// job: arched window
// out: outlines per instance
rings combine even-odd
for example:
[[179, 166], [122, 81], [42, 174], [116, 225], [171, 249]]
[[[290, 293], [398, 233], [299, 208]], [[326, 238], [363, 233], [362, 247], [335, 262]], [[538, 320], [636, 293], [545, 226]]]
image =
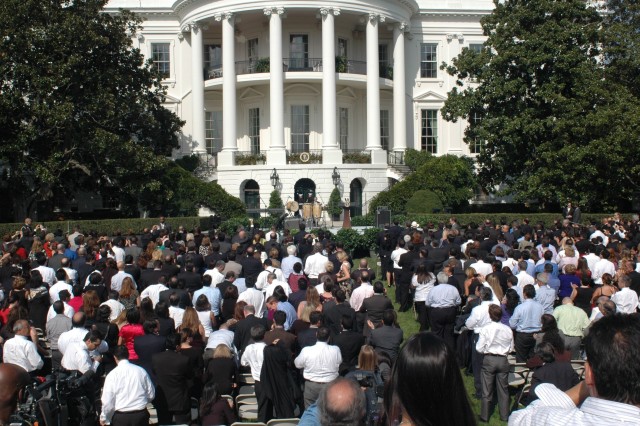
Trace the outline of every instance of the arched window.
[[259, 184], [254, 180], [250, 180], [245, 183], [243, 192], [244, 198], [244, 202], [248, 210], [249, 209], [260, 209], [260, 197], [259, 193], [260, 189]]
[[294, 199], [299, 203], [312, 203], [315, 201], [316, 189], [316, 185], [312, 180], [305, 178], [298, 180], [294, 186]]
[[363, 189], [362, 184], [359, 179], [354, 179], [350, 185], [350, 215], [353, 217], [362, 215], [362, 197]]

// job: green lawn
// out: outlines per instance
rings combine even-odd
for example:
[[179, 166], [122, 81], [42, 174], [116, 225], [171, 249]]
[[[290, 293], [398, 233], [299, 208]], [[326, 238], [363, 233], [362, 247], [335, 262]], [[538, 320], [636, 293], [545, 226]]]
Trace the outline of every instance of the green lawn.
[[[405, 340], [412, 335], [418, 332], [419, 326], [412, 311], [405, 312], [398, 312], [398, 320], [400, 325], [404, 332]], [[473, 397], [474, 389], [473, 377], [466, 376], [463, 372], [462, 376], [468, 395], [475, 413], [479, 415], [480, 413], [480, 401]], [[488, 423], [480, 423], [478, 424], [499, 425], [506, 425], [506, 423], [501, 421], [498, 411], [496, 406]], [[387, 295], [394, 303], [397, 310], [400, 305], [395, 304], [395, 287], [387, 288]], [[375, 265], [375, 263], [370, 263], [370, 265]], [[375, 258], [371, 260], [375, 262]], [[380, 274], [376, 271], [378, 276]]]

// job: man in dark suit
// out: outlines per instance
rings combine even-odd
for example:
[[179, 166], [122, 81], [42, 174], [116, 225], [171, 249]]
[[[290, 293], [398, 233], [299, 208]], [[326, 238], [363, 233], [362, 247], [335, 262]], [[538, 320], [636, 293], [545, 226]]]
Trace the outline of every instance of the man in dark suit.
[[158, 229], [161, 231], [165, 230], [167, 234], [170, 234], [172, 231], [172, 226], [168, 223], [167, 223], [165, 218], [164, 216], [160, 216], [159, 220]]
[[164, 256], [164, 262], [162, 266], [162, 274], [166, 275], [169, 277], [178, 276], [176, 275], [180, 272], [180, 268], [175, 264], [175, 259], [172, 254], [168, 254]]
[[244, 318], [235, 324], [230, 328], [234, 333], [234, 345], [241, 354], [250, 342], [251, 336], [251, 328], [258, 325], [264, 327], [265, 331], [268, 328], [266, 319], [255, 317], [255, 307], [251, 305], [244, 306]]
[[124, 272], [125, 272], [131, 275], [136, 283], [140, 281], [141, 275], [141, 269], [134, 263], [133, 256], [131, 255], [125, 255], [124, 261], [125, 263]]
[[259, 259], [254, 256], [254, 246], [249, 246], [246, 250], [246, 256], [241, 258], [239, 262], [242, 266], [242, 273], [245, 279], [250, 278], [257, 279], [258, 275], [263, 271], [263, 264]]
[[94, 267], [93, 262], [86, 257], [86, 249], [83, 247], [79, 247], [77, 251], [78, 256], [72, 263], [73, 268], [77, 271], [78, 275], [77, 279], [79, 284], [84, 285], [88, 276], [95, 270], [95, 265]]
[[271, 330], [267, 331], [264, 338], [264, 342], [268, 345], [272, 345], [275, 340], [279, 340], [292, 355], [296, 349], [296, 336], [284, 330], [284, 325], [286, 321], [286, 313], [283, 311], [275, 311], [273, 319], [274, 323]]
[[434, 239], [431, 243], [431, 248], [429, 248], [428, 253], [427, 259], [431, 260], [434, 264], [434, 271], [436, 274], [442, 270], [443, 265], [448, 258], [449, 254], [447, 246], [440, 247], [440, 240], [436, 240]]
[[398, 265], [403, 269], [399, 275], [396, 285], [396, 289], [398, 300], [400, 306], [399, 311], [404, 312], [408, 310], [412, 307], [412, 296], [410, 290], [411, 281], [414, 270], [414, 264], [419, 258], [419, 253], [414, 250], [414, 245], [410, 243], [406, 245], [408, 251], [400, 256], [398, 263]]
[[[381, 281], [376, 281], [373, 285], [374, 295], [364, 299], [360, 311], [366, 313], [366, 319], [376, 326], [381, 325], [384, 312], [389, 309], [393, 310], [393, 305], [390, 299], [386, 295], [384, 285]], [[370, 331], [370, 327], [364, 327], [365, 335], [368, 335]]]
[[178, 353], [177, 350], [180, 346], [180, 335], [172, 334], [166, 337], [166, 351], [152, 355], [152, 370], [156, 377], [156, 397], [154, 401], [158, 414], [158, 424], [189, 424], [191, 418], [190, 413], [191, 403], [189, 393], [189, 384], [194, 372], [189, 364], [189, 358]]
[[337, 304], [323, 312], [325, 319], [325, 324], [331, 331], [334, 336], [342, 332], [343, 326], [342, 322], [343, 316], [347, 316], [351, 318], [352, 324], [356, 322], [356, 313], [346, 300], [346, 295], [343, 289], [337, 289], [335, 296]]
[[385, 352], [387, 353], [393, 362], [397, 357], [403, 338], [403, 333], [402, 329], [394, 326], [396, 314], [393, 310], [386, 310], [383, 315], [383, 325], [372, 330], [369, 342], [375, 349], [378, 353]]
[[160, 278], [163, 274], [162, 269], [162, 260], [155, 260], [153, 265], [153, 269], [145, 269], [141, 270], [140, 280], [138, 283], [138, 291], [141, 292], [147, 287], [159, 283]]
[[137, 262], [138, 258], [142, 252], [142, 248], [137, 245], [138, 241], [137, 237], [132, 235], [126, 238], [125, 246], [124, 251], [125, 249], [125, 255], [131, 255], [133, 259], [133, 262]]
[[178, 281], [184, 280], [186, 290], [193, 294], [194, 292], [202, 287], [202, 275], [196, 272], [195, 271], [195, 266], [193, 262], [188, 260], [185, 264], [185, 270], [177, 274]]
[[216, 240], [211, 241], [211, 253], [204, 257], [204, 265], [210, 267], [211, 264], [215, 264], [219, 260], [227, 261], [227, 256], [222, 254], [220, 251], [220, 243]]
[[317, 342], [317, 331], [320, 326], [322, 326], [322, 313], [315, 311], [309, 315], [310, 321], [310, 326], [308, 329], [300, 331], [297, 336], [299, 349], [301, 350], [306, 347], [315, 345]]
[[166, 338], [158, 334], [159, 325], [156, 319], [149, 319], [144, 322], [143, 327], [145, 334], [134, 339], [134, 349], [139, 358], [136, 364], [145, 369], [154, 383], [156, 382], [156, 377], [153, 371], [152, 358], [154, 354], [164, 352], [166, 347]]
[[196, 252], [197, 247], [194, 241], [188, 241], [187, 244], [187, 251], [184, 255], [180, 257], [180, 266], [184, 267], [188, 261], [189, 262], [193, 263], [195, 272], [203, 272], [206, 268], [204, 258], [203, 256]]
[[362, 333], [357, 332], [352, 329], [355, 323], [354, 317], [348, 314], [341, 317], [341, 332], [334, 337], [333, 340], [334, 344], [340, 348], [342, 359], [339, 369], [340, 374], [343, 375], [350, 370], [354, 369], [358, 362], [358, 358], [361, 348], [365, 342], [365, 338]]
[[184, 309], [187, 307], [192, 306], [192, 301], [188, 291], [185, 288], [185, 281], [180, 279], [173, 278], [169, 280], [168, 287], [170, 288], [159, 293], [159, 302], [165, 302], [169, 306], [169, 301], [171, 294], [175, 293], [178, 297], [179, 303], [178, 308]]

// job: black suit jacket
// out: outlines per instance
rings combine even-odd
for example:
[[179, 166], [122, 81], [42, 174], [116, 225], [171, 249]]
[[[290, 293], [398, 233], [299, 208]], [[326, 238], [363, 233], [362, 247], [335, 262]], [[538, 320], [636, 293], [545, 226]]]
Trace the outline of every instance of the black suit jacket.
[[414, 264], [419, 258], [419, 253], [415, 251], [409, 251], [409, 252], [402, 254], [399, 259], [398, 264], [402, 269], [399, 279], [399, 283], [404, 284], [410, 284], [413, 273]]
[[156, 402], [170, 411], [187, 412], [190, 408], [190, 400], [189, 391], [190, 381], [193, 376], [193, 372], [189, 364], [189, 358], [171, 350], [169, 350], [152, 355], [152, 367], [156, 377]]
[[357, 323], [356, 322], [356, 314], [354, 309], [346, 302], [340, 303], [324, 311], [325, 325], [330, 328], [330, 329], [334, 335], [341, 333], [342, 329], [341, 321], [343, 316], [346, 315], [352, 318], [353, 324]]
[[160, 353], [165, 351], [165, 337], [153, 334], [146, 334], [141, 336], [137, 336], [134, 340], [134, 349], [139, 358], [136, 364], [145, 369], [155, 384], [156, 377], [153, 371], [152, 359], [153, 355]]
[[140, 281], [138, 283], [138, 290], [141, 292], [147, 287], [158, 283], [162, 274], [162, 270], [149, 269], [145, 269], [141, 271]]
[[301, 350], [306, 347], [315, 345], [317, 342], [317, 332], [318, 328], [308, 328], [310, 329], [303, 330], [298, 333], [297, 337], [299, 349]]
[[342, 362], [340, 365], [339, 370], [341, 374], [353, 368], [357, 365], [359, 352], [365, 341], [364, 336], [360, 333], [349, 330], [344, 330], [333, 339], [335, 345], [339, 347], [342, 355]]
[[183, 271], [178, 274], [177, 277], [178, 280], [183, 279], [185, 280], [185, 289], [192, 293], [193, 293], [202, 287], [202, 277], [198, 272], [193, 272]]
[[263, 271], [263, 265], [259, 260], [252, 256], [248, 257], [244, 257], [238, 261], [242, 266], [242, 274], [244, 278], [252, 277], [257, 279], [258, 275]]
[[243, 352], [246, 347], [250, 343], [251, 337], [251, 327], [258, 325], [262, 325], [267, 331], [267, 321], [263, 318], [259, 318], [254, 315], [250, 315], [236, 323], [231, 331], [234, 331], [234, 344], [239, 352]]
[[431, 247], [428, 252], [427, 259], [428, 259], [434, 262], [434, 266], [435, 270], [434, 271], [436, 274], [442, 270], [444, 262], [449, 259], [449, 250], [447, 246], [440, 248], [435, 248]]
[[389, 309], [393, 309], [393, 305], [390, 299], [384, 295], [377, 295], [373, 294], [375, 295], [364, 299], [360, 312], [367, 312], [367, 319], [372, 321], [376, 325], [382, 322], [382, 317], [385, 310]]
[[159, 297], [159, 301], [165, 302], [170, 305], [169, 301], [171, 294], [175, 292], [180, 298], [179, 305], [177, 306], [184, 310], [187, 307], [192, 306], [191, 298], [187, 290], [183, 289], [171, 289], [170, 289], [160, 292]]
[[387, 352], [387, 353], [393, 362], [398, 355], [399, 349], [403, 339], [403, 333], [402, 329], [390, 326], [383, 325], [383, 326], [375, 329], [371, 331], [370, 341], [369, 343], [374, 347], [377, 352]]
[[129, 264], [130, 265], [125, 265], [124, 272], [128, 273], [129, 274], [133, 277], [135, 282], [137, 283], [140, 281], [141, 275], [141, 271], [139, 267], [135, 265]]
[[579, 381], [579, 377], [569, 362], [555, 361], [557, 362], [548, 363], [534, 370], [532, 377], [530, 391], [527, 400], [530, 402], [536, 399], [535, 388], [542, 383], [552, 383], [560, 390], [565, 391], [576, 385]]

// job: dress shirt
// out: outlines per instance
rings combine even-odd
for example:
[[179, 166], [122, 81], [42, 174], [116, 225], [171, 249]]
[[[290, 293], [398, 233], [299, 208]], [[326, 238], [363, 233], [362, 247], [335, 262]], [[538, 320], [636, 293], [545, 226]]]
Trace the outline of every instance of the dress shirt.
[[611, 296], [611, 300], [616, 304], [618, 314], [619, 313], [630, 314], [635, 313], [637, 308], [639, 305], [639, 301], [637, 293], [629, 288], [624, 287]]
[[222, 283], [225, 279], [225, 275], [218, 270], [217, 268], [213, 268], [204, 272], [203, 276], [207, 275], [211, 276], [212, 280], [211, 283], [211, 287], [217, 287], [218, 284]]
[[62, 268], [64, 269], [66, 273], [68, 278], [73, 284], [74, 287], [77, 283], [78, 279], [78, 273], [75, 269], [67, 267]]
[[[119, 361], [117, 366], [106, 376], [104, 383], [102, 394], [102, 411], [100, 417], [101, 422], [111, 423], [110, 422], [115, 411], [123, 413], [131, 412], [146, 409], [147, 404], [151, 402], [155, 396], [155, 388], [147, 372], [142, 368], [136, 365], [131, 364], [128, 360], [124, 359]], [[128, 391], [122, 392], [123, 388]]]
[[305, 263], [304, 272], [309, 278], [318, 278], [318, 275], [326, 271], [325, 267], [328, 260], [328, 258], [320, 253], [315, 253], [315, 254], [308, 256]]
[[491, 305], [495, 303], [492, 301], [482, 301], [481, 304], [473, 308], [469, 317], [465, 322], [465, 326], [469, 329], [473, 330], [475, 334], [479, 334], [481, 329], [485, 326], [492, 322], [488, 312], [490, 304]]
[[49, 291], [50, 299], [51, 304], [55, 303], [54, 302], [59, 300], [59, 292], [64, 290], [68, 291], [70, 295], [73, 294], [72, 287], [72, 286], [68, 284], [64, 281], [59, 281], [54, 284], [54, 285], [50, 287]]
[[174, 322], [176, 329], [182, 324], [183, 318], [185, 311], [184, 309], [177, 307], [173, 306], [169, 306], [169, 315], [174, 321]]
[[514, 328], [517, 332], [532, 333], [540, 331], [541, 327], [541, 317], [544, 313], [544, 309], [542, 305], [536, 301], [531, 299], [525, 299], [524, 302], [516, 307], [512, 316], [509, 321], [511, 328]]
[[141, 300], [148, 297], [152, 300], [154, 308], [159, 301], [160, 293], [169, 289], [163, 284], [158, 283], [150, 285], [144, 289], [140, 295]]
[[590, 321], [584, 310], [571, 304], [565, 304], [554, 308], [553, 315], [557, 322], [558, 327], [566, 336], [577, 337], [582, 337], [585, 329], [590, 325]]
[[596, 426], [618, 424], [627, 424], [636, 425], [640, 424], [640, 408], [627, 404], [602, 399], [595, 397], [588, 397], [578, 409], [568, 395], [560, 390], [552, 384], [544, 383], [537, 386], [534, 391], [539, 398], [524, 409], [513, 412], [509, 419], [509, 425], [514, 426], [524, 425], [535, 426], [563, 426], [567, 425], [578, 426]]
[[287, 302], [278, 302], [277, 307], [277, 311], [283, 311], [286, 315], [286, 319], [284, 325], [284, 331], [288, 331], [295, 320], [297, 320], [297, 314], [296, 310], [291, 303]]
[[515, 276], [518, 280], [518, 287], [522, 288], [523, 290], [524, 286], [529, 284], [533, 285], [535, 282], [534, 278], [525, 271], [521, 271]]
[[296, 368], [303, 369], [303, 373], [304, 379], [315, 382], [322, 383], [327, 383], [337, 378], [339, 374], [339, 367], [342, 361], [341, 351], [337, 346], [329, 345], [325, 342], [318, 341], [315, 345], [306, 347], [302, 349], [299, 355], [294, 361]]
[[279, 281], [284, 282], [283, 274], [281, 269], [272, 267], [273, 266], [269, 266], [259, 274], [256, 280], [255, 287], [259, 289], [264, 290], [264, 288], [268, 286], [267, 278], [269, 274], [274, 273], [276, 276], [276, 280]]
[[239, 295], [237, 302], [241, 301], [245, 301], [249, 305], [254, 306], [255, 310], [255, 316], [259, 318], [263, 318], [264, 304], [265, 299], [263, 292], [252, 287], [246, 290]]
[[508, 267], [511, 271], [513, 274], [517, 274], [519, 272], [518, 269], [518, 263], [515, 259], [511, 258], [507, 258], [506, 260], [502, 261], [502, 267]]
[[395, 250], [391, 252], [390, 259], [392, 260], [394, 269], [401, 269], [401, 267], [398, 263], [399, 260], [401, 255], [407, 253], [407, 250], [403, 248], [398, 248]]
[[552, 270], [551, 275], [552, 275], [557, 278], [559, 274], [559, 269], [557, 264], [551, 261], [541, 261], [543, 262], [537, 264], [534, 270], [536, 276], [540, 273], [546, 272], [545, 271], [545, 265], [548, 264], [552, 265]]
[[354, 290], [353, 291], [350, 298], [350, 305], [356, 312], [360, 310], [364, 299], [365, 299], [374, 295], [373, 286], [369, 283], [362, 283], [359, 287]]
[[444, 308], [457, 306], [461, 304], [461, 298], [457, 288], [449, 284], [443, 283], [435, 286], [429, 293], [426, 301], [426, 305], [432, 308]]
[[297, 263], [303, 264], [302, 260], [296, 256], [290, 256], [290, 255], [282, 259], [281, 268], [284, 280], [287, 281], [290, 275], [293, 271], [293, 266]]
[[598, 237], [598, 236], [602, 238], [603, 242], [601, 243], [606, 247], [608, 244], [609, 238], [602, 232], [599, 230], [595, 230], [589, 237], [590, 242], [593, 238]]
[[[75, 310], [70, 305], [65, 302], [63, 302], [64, 309], [63, 314], [65, 316], [69, 318], [72, 318], [75, 313]], [[50, 306], [47, 313], [46, 321], [47, 323], [57, 315], [53, 308], [53, 306]]]
[[556, 257], [557, 257], [557, 252], [556, 247], [550, 244], [546, 247], [545, 247], [541, 244], [540, 244], [536, 246], [536, 250], [538, 251], [538, 256], [541, 260], [542, 259], [544, 258], [544, 254], [547, 250], [552, 252], [552, 259]]
[[[75, 327], [70, 330], [61, 334], [58, 340], [58, 350], [64, 355], [68, 347], [75, 343], [84, 343], [84, 339], [89, 331], [83, 327]], [[104, 353], [108, 351], [109, 347], [107, 342], [103, 340], [98, 348], [91, 353], [94, 355], [96, 355], [100, 353]]]
[[117, 245], [113, 245], [111, 248], [114, 254], [114, 259], [118, 262], [124, 262], [125, 258], [125, 250]]
[[594, 253], [589, 253], [583, 258], [587, 261], [587, 265], [589, 269], [592, 273], [594, 272], [596, 263], [600, 261], [600, 257]]
[[247, 346], [244, 351], [241, 358], [241, 365], [250, 367], [252, 376], [256, 381], [260, 381], [260, 376], [263, 362], [264, 358], [264, 349], [267, 345], [263, 342], [257, 342]]
[[42, 277], [43, 281], [44, 282], [51, 286], [52, 285], [56, 282], [55, 271], [54, 269], [47, 266], [42, 265], [32, 269], [39, 271]]
[[51, 350], [58, 350], [58, 340], [62, 333], [69, 331], [72, 327], [72, 322], [70, 318], [63, 314], [57, 314], [51, 319], [47, 321], [46, 326], [46, 331], [47, 339], [50, 343]]
[[117, 300], [109, 299], [101, 304], [100, 306], [105, 305], [109, 306], [111, 308], [111, 312], [109, 316], [109, 321], [114, 321], [122, 312], [125, 308], [123, 304]]
[[601, 259], [594, 265], [594, 269], [592, 271], [592, 277], [595, 284], [602, 285], [603, 283], [602, 278], [603, 274], [607, 273], [614, 277], [616, 272], [614, 264], [607, 259]]
[[234, 339], [234, 332], [227, 329], [220, 329], [211, 333], [208, 338], [206, 346], [206, 349], [215, 349], [218, 345], [223, 344], [230, 348], [234, 354], [236, 351], [233, 343]]
[[414, 299], [415, 302], [426, 302], [429, 293], [433, 288], [435, 286], [436, 278], [432, 275], [428, 278], [426, 282], [422, 284], [418, 283], [417, 278], [417, 274], [412, 277], [411, 285], [415, 288]]
[[119, 271], [111, 277], [111, 284], [110, 288], [115, 291], [120, 292], [124, 279], [128, 277], [132, 280], [134, 289], [137, 289], [137, 284], [133, 276], [125, 271]]
[[479, 260], [479, 261], [470, 265], [471, 268], [475, 269], [476, 273], [480, 274], [486, 277], [488, 275], [492, 273], [493, 271], [492, 265], [481, 260]]
[[265, 299], [270, 298], [268, 297], [272, 296], [274, 291], [277, 286], [281, 286], [285, 292], [285, 293], [288, 297], [292, 292], [290, 286], [286, 282], [275, 279], [274, 279], [271, 284], [268, 284], [263, 290], [265, 294]]
[[78, 371], [83, 374], [90, 370], [95, 372], [99, 364], [99, 363], [92, 360], [85, 342], [74, 342], [69, 345], [66, 350], [62, 359], [61, 364], [65, 369], [72, 371]]
[[3, 352], [4, 362], [22, 367], [25, 371], [30, 372], [40, 369], [44, 364], [42, 359], [38, 353], [36, 345], [28, 336], [16, 335], [12, 338], [7, 340], [4, 345]]
[[534, 301], [538, 302], [542, 305], [544, 309], [544, 313], [551, 314], [553, 313], [553, 306], [556, 299], [556, 294], [555, 290], [551, 288], [546, 285], [542, 285], [537, 289]]
[[514, 349], [514, 343], [513, 332], [510, 327], [499, 322], [494, 322], [492, 321], [481, 328], [476, 346], [477, 353], [486, 354], [501, 355], [506, 356]]
[[192, 303], [195, 307], [197, 299], [200, 295], [204, 294], [207, 298], [211, 306], [211, 310], [217, 317], [220, 313], [221, 295], [218, 288], [205, 286], [198, 290], [193, 294]]

